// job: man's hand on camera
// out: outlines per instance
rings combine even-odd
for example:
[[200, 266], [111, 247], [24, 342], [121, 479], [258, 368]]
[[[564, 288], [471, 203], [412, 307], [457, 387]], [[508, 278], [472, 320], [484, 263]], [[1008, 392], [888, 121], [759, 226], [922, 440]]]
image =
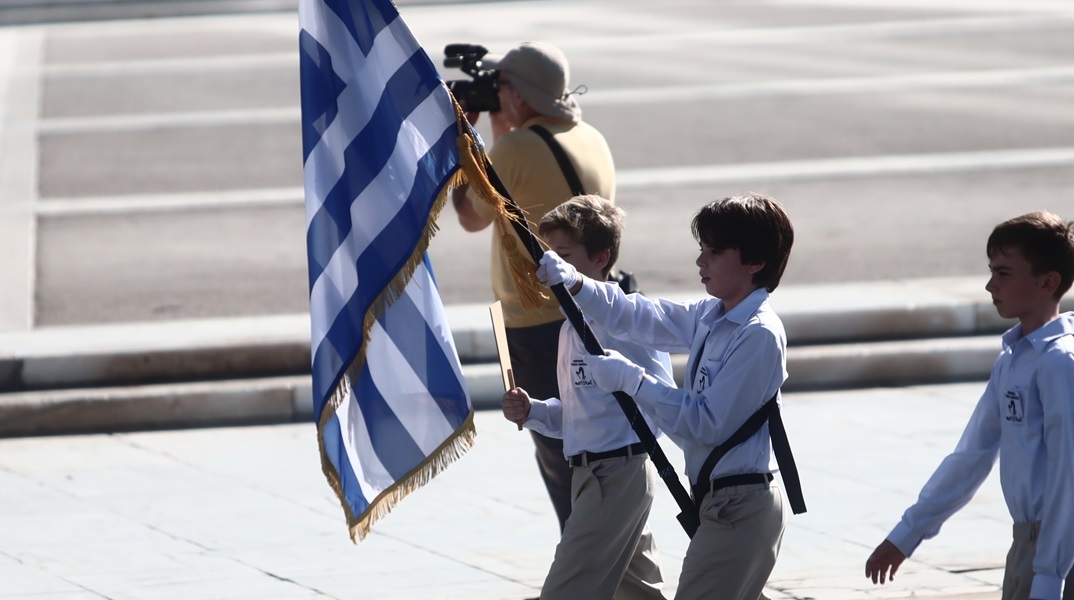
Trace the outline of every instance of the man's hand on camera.
[[467, 112], [466, 117], [468, 121], [471, 126], [476, 126], [480, 116], [481, 112]]
[[535, 276], [543, 285], [550, 287], [561, 283], [573, 294], [577, 293], [578, 289], [571, 289], [576, 287], [580, 289], [581, 277], [573, 265], [565, 261], [555, 251], [546, 251], [542, 257]]

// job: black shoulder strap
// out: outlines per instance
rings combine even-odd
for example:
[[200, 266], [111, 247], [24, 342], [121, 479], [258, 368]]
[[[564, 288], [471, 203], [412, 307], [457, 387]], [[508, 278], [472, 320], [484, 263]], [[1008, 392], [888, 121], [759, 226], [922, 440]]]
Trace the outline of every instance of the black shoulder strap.
[[551, 150], [557, 161], [562, 171], [573, 195], [581, 195], [585, 194], [584, 188], [579, 177], [566, 153], [560, 144], [556, 142], [553, 136], [548, 130], [541, 126], [536, 124], [528, 127], [544, 140]]
[[754, 435], [768, 419], [772, 411], [778, 409], [775, 395], [752, 415], [723, 443], [714, 448], [703, 464], [698, 476], [697, 484], [703, 483], [709, 479], [716, 465], [723, 457], [728, 452]]
[[698, 483], [707, 481], [718, 462], [731, 450], [757, 433], [765, 422], [769, 422], [773, 447], [794, 515], [806, 512], [799, 476], [777, 403], [778, 392], [753, 414], [723, 443], [713, 449], [699, 472]]
[[800, 482], [799, 476], [778, 405], [772, 411], [769, 420], [770, 433], [774, 452], [794, 515], [806, 512], [806, 508]]

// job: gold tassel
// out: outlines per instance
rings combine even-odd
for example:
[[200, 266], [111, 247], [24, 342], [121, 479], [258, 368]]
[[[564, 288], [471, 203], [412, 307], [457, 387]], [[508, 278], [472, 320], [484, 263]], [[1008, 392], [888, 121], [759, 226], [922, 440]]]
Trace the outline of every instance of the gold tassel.
[[522, 253], [521, 244], [507, 220], [501, 218], [500, 227], [503, 232], [500, 241], [502, 249], [506, 256], [511, 272], [512, 279], [518, 293], [521, 304], [528, 309], [534, 309], [543, 305], [550, 298], [544, 293], [544, 289], [536, 278], [536, 270], [537, 266], [532, 260], [528, 253]]
[[[459, 134], [457, 143], [461, 159], [462, 167], [451, 180], [450, 187], [453, 189], [467, 183], [476, 196], [497, 210], [497, 226], [503, 233], [500, 240], [501, 248], [505, 254], [520, 301], [524, 308], [535, 309], [545, 304], [550, 298], [545, 289], [536, 279], [535, 275], [537, 266], [528, 252], [524, 252], [522, 245], [514, 231], [512, 222], [521, 222], [518, 216], [507, 208], [509, 200], [498, 193], [488, 177], [485, 167], [488, 162], [487, 156], [472, 134], [464, 112], [459, 104], [455, 102], [456, 115]], [[540, 243], [544, 244], [538, 236], [534, 236]]]

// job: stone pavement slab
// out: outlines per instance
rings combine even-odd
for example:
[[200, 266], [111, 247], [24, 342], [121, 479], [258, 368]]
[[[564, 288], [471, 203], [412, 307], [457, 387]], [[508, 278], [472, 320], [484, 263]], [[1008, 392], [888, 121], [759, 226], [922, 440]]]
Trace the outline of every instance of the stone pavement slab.
[[[320, 471], [314, 424], [0, 439], [0, 598], [201, 598], [520, 599], [537, 595], [557, 540], [555, 520], [536, 471], [530, 439], [492, 411], [477, 412], [477, 446], [430, 483], [407, 498], [358, 545], [350, 543], [339, 505]], [[910, 597], [979, 600], [997, 597], [1011, 527], [995, 475], [986, 481], [976, 498], [906, 563], [894, 583], [875, 587], [864, 578], [864, 559], [891, 528], [944, 454], [953, 448], [983, 384], [951, 385], [786, 394], [786, 424], [799, 462], [809, 513], [790, 518], [781, 556], [766, 593], [773, 599], [857, 600]], [[657, 493], [651, 524], [662, 559], [668, 597], [673, 596], [687, 540], [674, 518], [676, 510], [669, 493]], [[670, 459], [681, 467], [681, 453], [663, 440]]]

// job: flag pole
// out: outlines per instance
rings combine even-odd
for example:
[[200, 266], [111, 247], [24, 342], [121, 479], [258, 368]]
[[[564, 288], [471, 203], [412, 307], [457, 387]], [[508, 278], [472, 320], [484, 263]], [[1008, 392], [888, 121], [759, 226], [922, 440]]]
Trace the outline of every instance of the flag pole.
[[[681, 511], [676, 518], [691, 539], [699, 526], [698, 512], [693, 500], [682, 484], [674, 469], [631, 396], [621, 391], [615, 391], [613, 395], [650, 457], [661, 479], [665, 482]], [[506, 200], [505, 206], [512, 214], [513, 218], [509, 219], [516, 233], [528, 250], [534, 262], [539, 264], [544, 251], [536, 237], [530, 229], [524, 213], [501, 180], [485, 154], [481, 152], [482, 161], [490, 182], [498, 193]], [[604, 355], [605, 351], [590, 330], [576, 302], [563, 284], [556, 284], [550, 288], [570, 322], [582, 340], [586, 351], [593, 355]]]

